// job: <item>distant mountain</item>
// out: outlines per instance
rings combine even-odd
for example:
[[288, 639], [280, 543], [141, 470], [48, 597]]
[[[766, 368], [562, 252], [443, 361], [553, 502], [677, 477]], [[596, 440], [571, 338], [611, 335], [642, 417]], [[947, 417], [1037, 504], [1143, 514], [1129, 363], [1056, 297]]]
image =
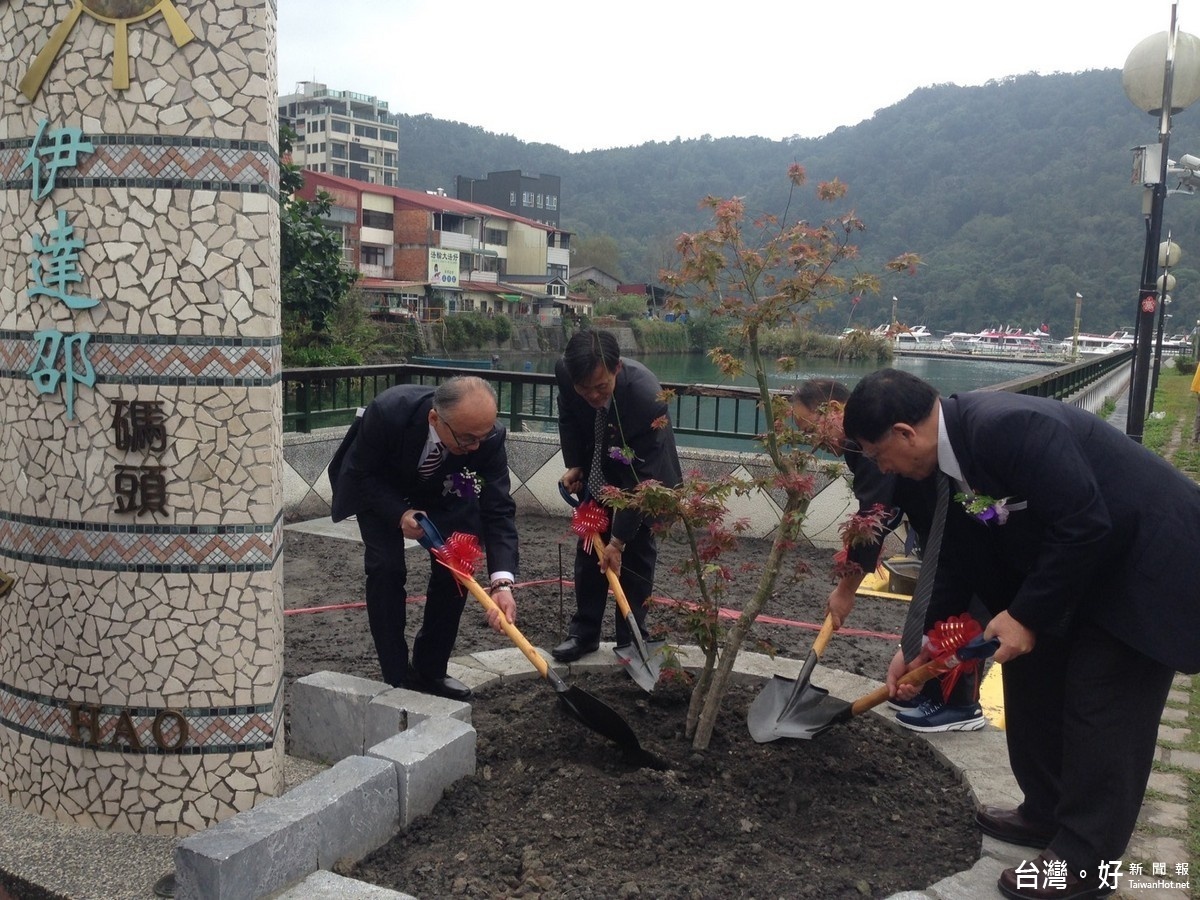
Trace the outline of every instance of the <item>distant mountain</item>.
[[[1082, 330], [1106, 332], [1132, 324], [1145, 237], [1141, 187], [1131, 184], [1132, 147], [1157, 141], [1157, 120], [1136, 110], [1124, 95], [1118, 70], [1098, 70], [1077, 74], [1023, 75], [975, 87], [941, 85], [923, 88], [866, 121], [817, 139], [704, 138], [577, 153], [426, 116], [400, 116], [400, 165], [402, 186], [453, 191], [454, 175], [484, 176], [489, 171], [514, 169], [562, 176], [562, 225], [583, 239], [607, 235], [617, 241], [628, 280], [654, 280], [660, 267], [670, 262], [673, 238], [706, 223], [696, 204], [704, 195], [745, 196], [748, 209], [782, 213], [787, 194], [786, 167], [795, 160], [807, 168], [811, 184], [837, 177], [850, 186], [850, 201], [869, 228], [860, 241], [864, 268], [909, 249], [925, 261], [916, 277], [889, 280], [881, 297], [863, 299], [853, 321], [867, 326], [890, 319], [892, 294], [899, 296], [898, 319], [943, 330], [972, 330], [1003, 324], [1033, 329], [1045, 321], [1059, 337], [1071, 333], [1076, 291], [1084, 295]], [[1164, 227], [1183, 248], [1169, 331], [1186, 330], [1200, 318], [1200, 199], [1177, 194], [1168, 197]], [[1199, 107], [1175, 116], [1169, 155], [1200, 154]], [[822, 316], [825, 326], [840, 329], [849, 318], [847, 305]], [[800, 214], [816, 220], [834, 210], [811, 202], [808, 190]]]

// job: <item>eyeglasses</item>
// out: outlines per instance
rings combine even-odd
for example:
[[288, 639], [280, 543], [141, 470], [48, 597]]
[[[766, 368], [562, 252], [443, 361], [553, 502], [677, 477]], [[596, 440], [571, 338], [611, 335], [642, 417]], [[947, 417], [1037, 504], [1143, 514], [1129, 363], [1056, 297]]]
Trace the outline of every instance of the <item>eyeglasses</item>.
[[498, 433], [498, 427], [494, 424], [488, 433], [480, 437], [468, 436], [464, 438], [456, 432], [445, 418], [439, 416], [438, 421], [445, 426], [450, 433], [455, 443], [457, 449], [467, 449], [479, 445], [493, 437]]
[[861, 455], [872, 462], [876, 462], [878, 458], [879, 453], [884, 447], [887, 442], [894, 433], [894, 429], [889, 429], [875, 441], [873, 450], [869, 452], [864, 448], [860, 446]]

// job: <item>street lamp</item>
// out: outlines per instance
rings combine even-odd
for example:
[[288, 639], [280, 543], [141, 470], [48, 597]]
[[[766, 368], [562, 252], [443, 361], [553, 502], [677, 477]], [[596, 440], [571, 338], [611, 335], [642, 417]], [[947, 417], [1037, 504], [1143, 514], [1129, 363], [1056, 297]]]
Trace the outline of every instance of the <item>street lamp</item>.
[[1077, 291], [1075, 298], [1075, 311], [1073, 327], [1072, 348], [1071, 356], [1073, 362], [1078, 360], [1078, 344], [1081, 322], [1081, 310], [1083, 299], [1083, 295]]
[[1122, 84], [1130, 102], [1159, 119], [1158, 145], [1135, 148], [1135, 173], [1145, 188], [1143, 208], [1146, 219], [1146, 239], [1136, 315], [1135, 352], [1126, 434], [1140, 444], [1145, 420], [1155, 313], [1157, 308], [1157, 253], [1161, 237], [1164, 201], [1167, 192], [1168, 148], [1172, 114], [1183, 110], [1200, 98], [1200, 38], [1177, 31], [1177, 2], [1172, 4], [1169, 31], [1146, 38], [1130, 52], [1122, 71]]
[[1175, 289], [1176, 277], [1168, 271], [1179, 262], [1181, 253], [1179, 245], [1173, 242], [1169, 231], [1167, 240], [1159, 246], [1158, 264], [1163, 270], [1163, 274], [1159, 275], [1156, 281], [1159, 313], [1158, 318], [1157, 336], [1154, 353], [1153, 373], [1149, 394], [1149, 410], [1153, 412], [1154, 394], [1157, 389], [1161, 364], [1163, 334], [1165, 325], [1165, 319], [1169, 317], [1165, 309], [1171, 302], [1170, 292]]

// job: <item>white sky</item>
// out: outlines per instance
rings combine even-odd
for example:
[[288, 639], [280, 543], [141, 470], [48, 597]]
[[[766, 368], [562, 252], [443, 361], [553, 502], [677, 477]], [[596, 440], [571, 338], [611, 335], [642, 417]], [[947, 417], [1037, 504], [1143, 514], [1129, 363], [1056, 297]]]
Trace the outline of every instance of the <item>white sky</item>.
[[[948, 83], [974, 85], [1011, 75], [1121, 68], [1133, 47], [1147, 36], [1170, 28], [1171, 0], [635, 0], [278, 0], [279, 92], [292, 94], [301, 80], [377, 96], [395, 113], [426, 113], [530, 141], [550, 143], [576, 151], [709, 136], [816, 136], [862, 121], [925, 85]], [[1200, 0], [1178, 0], [1179, 29], [1200, 35]]]

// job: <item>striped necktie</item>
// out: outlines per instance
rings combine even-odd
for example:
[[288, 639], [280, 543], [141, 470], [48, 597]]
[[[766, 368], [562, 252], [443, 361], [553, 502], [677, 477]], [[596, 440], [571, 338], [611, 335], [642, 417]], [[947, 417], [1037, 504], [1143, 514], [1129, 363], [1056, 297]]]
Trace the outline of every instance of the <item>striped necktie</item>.
[[444, 445], [440, 442], [435, 442], [434, 446], [425, 459], [420, 465], [418, 469], [418, 473], [421, 480], [427, 480], [435, 473], [440, 466], [443, 458]]
[[593, 499], [600, 503], [601, 491], [605, 483], [602, 468], [602, 458], [607, 418], [607, 407], [596, 410], [594, 422], [594, 448], [587, 483], [588, 491]]
[[932, 592], [948, 508], [949, 490], [949, 477], [939, 469], [936, 476], [937, 500], [927, 545], [922, 550], [922, 563], [902, 631], [901, 645], [906, 663], [910, 662], [918, 656], [923, 642], [925, 620]]

